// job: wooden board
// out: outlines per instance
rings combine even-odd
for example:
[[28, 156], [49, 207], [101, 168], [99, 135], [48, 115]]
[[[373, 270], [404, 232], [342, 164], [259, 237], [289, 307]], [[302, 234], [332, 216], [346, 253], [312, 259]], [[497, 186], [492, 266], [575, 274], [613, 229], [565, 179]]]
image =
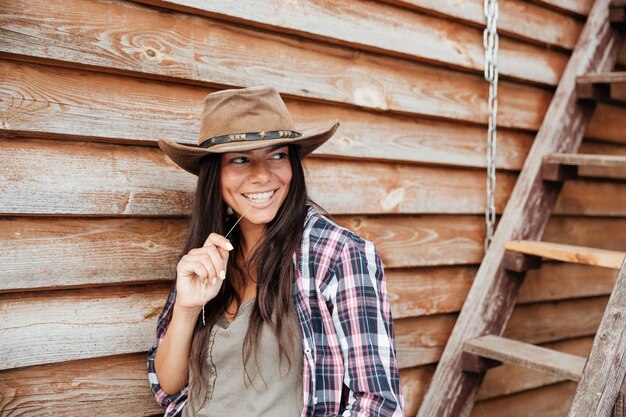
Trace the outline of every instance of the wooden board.
[[[436, 62], [445, 65], [468, 68], [482, 73], [483, 65], [482, 31], [453, 22], [414, 13], [403, 8], [396, 8], [378, 2], [329, 0], [312, 3], [295, 3], [275, 2], [258, 9], [253, 1], [243, 0], [234, 3], [227, 1], [204, 2], [200, 0], [143, 0], [147, 3], [166, 8], [171, 8], [284, 32], [291, 33], [367, 50], [414, 59]], [[501, 38], [499, 68], [500, 74], [555, 85], [567, 59], [563, 55], [556, 52]], [[413, 40], [420, 39], [420, 43]]]
[[[547, 374], [543, 372], [529, 369], [524, 367], [504, 364], [504, 365], [489, 370], [486, 375], [478, 396], [478, 401], [495, 398], [542, 387], [556, 383], [568, 381], [564, 378]], [[570, 339], [553, 343], [541, 344], [542, 347], [583, 357], [588, 355], [592, 345], [593, 337], [582, 337], [584, 338]]]
[[5, 416], [37, 416], [68, 415], [80, 417], [91, 417], [95, 415], [104, 417], [133, 416], [145, 416], [163, 413], [163, 409], [152, 399], [149, 390], [145, 352], [136, 354], [105, 357], [88, 360], [73, 361], [57, 364], [28, 367], [0, 372], [0, 408]]
[[543, 158], [544, 164], [549, 164], [577, 166], [581, 167], [585, 166], [590, 167], [626, 167], [626, 157], [620, 155], [574, 154], [551, 154]]
[[[391, 57], [248, 29], [198, 17], [191, 17], [175, 13], [165, 14], [127, 2], [93, 2], [86, 0], [69, 0], [62, 9], [45, 0], [30, 2], [19, 0], [9, 5], [0, 23], [0, 50], [15, 58], [33, 61], [49, 60], [58, 65], [93, 68], [98, 71], [128, 73], [137, 76], [217, 87], [237, 87], [263, 84], [272, 85], [287, 95], [318, 101], [329, 101], [371, 109], [449, 118], [475, 123], [487, 123], [487, 91], [481, 69], [480, 76]], [[550, 92], [543, 89], [502, 80], [499, 85], [498, 124], [503, 127], [538, 128], [550, 99]], [[477, 45], [482, 60], [482, 32], [476, 31], [481, 42]], [[562, 69], [566, 61], [549, 64]], [[228, 71], [233, 66], [247, 71]], [[71, 29], [71, 22], [80, 22], [75, 29]], [[26, 31], [33, 33], [26, 36], [21, 33]], [[39, 24], [43, 18], [47, 25]]]
[[[583, 25], [577, 18], [521, 0], [502, 0], [498, 2], [499, 8], [499, 15], [497, 23], [497, 29], [500, 37], [512, 37], [542, 44], [547, 44], [572, 50]], [[459, 2], [452, 0], [384, 0], [390, 3], [414, 9], [427, 14], [440, 15], [484, 29], [485, 21], [483, 4], [469, 1]], [[524, 20], [518, 17], [524, 15]]]
[[[182, 216], [189, 213], [197, 178], [174, 165], [159, 149], [102, 144], [33, 140], [13, 140], [0, 138], [2, 183], [0, 197], [0, 211], [7, 214], [102, 215]], [[311, 197], [333, 214], [431, 213], [482, 213], [484, 209], [484, 174], [481, 172], [368, 162], [344, 161], [313, 158], [305, 161], [305, 171], [309, 173], [307, 186]], [[498, 187], [497, 208], [501, 211], [515, 181], [514, 175], [503, 173], [498, 175]], [[45, 164], [50, 175], [29, 168], [33, 163]]]
[[610, 417], [626, 375], [626, 336], [624, 318], [624, 311], [626, 307], [626, 258], [622, 265], [614, 290], [609, 299], [607, 307], [593, 343], [591, 352], [568, 413], [568, 417], [585, 417], [591, 414], [598, 417]]
[[504, 245], [506, 250], [567, 262], [578, 263], [588, 265], [600, 266], [608, 268], [619, 269], [626, 255], [626, 252], [612, 251], [594, 248], [561, 244], [548, 242], [528, 241], [521, 241], [517, 240], [508, 242]]
[[546, 6], [550, 6], [562, 11], [571, 12], [581, 16], [587, 16], [591, 9], [594, 0], [532, 0], [535, 2]]
[[530, 344], [492, 335], [487, 335], [464, 342], [464, 352], [478, 357], [491, 359], [508, 364], [518, 365], [575, 381], [580, 379], [587, 358], [564, 353]]
[[575, 382], [567, 382], [552, 385], [540, 389], [527, 391], [513, 395], [480, 402], [476, 404], [471, 414], [472, 417], [561, 417], [566, 415], [567, 409], [576, 387]]
[[[11, 105], [1, 110], [5, 123], [0, 126], [0, 132], [10, 132], [14, 135], [128, 143], [155, 146], [158, 137], [191, 144], [196, 142], [200, 122], [201, 102], [204, 95], [216, 90], [208, 88], [130, 77], [0, 60], [0, 73], [4, 81], [0, 86], [0, 96], [11, 97]], [[399, 161], [474, 167], [485, 167], [485, 127], [464, 125], [387, 113], [375, 113], [358, 109], [286, 98], [286, 104], [297, 126], [304, 128], [323, 125], [336, 118], [341, 121], [341, 125], [333, 138], [313, 154], [361, 160], [372, 159], [388, 162]], [[520, 169], [533, 139], [533, 134], [499, 128], [497, 168]], [[457, 100], [452, 100], [448, 106], [457, 106]]]
[[[0, 139], [1, 159], [0, 211], [5, 214], [20, 214], [118, 216], [182, 216], [189, 214], [196, 178], [176, 166], [157, 148], [34, 139]], [[481, 171], [460, 170], [410, 165], [393, 165], [375, 162], [363, 162], [312, 158], [305, 161], [305, 168], [310, 174], [308, 184], [310, 196], [333, 214], [437, 213], [464, 214], [478, 214], [484, 212], [484, 175]], [[561, 197], [564, 202], [560, 212], [570, 214], [626, 215], [622, 199], [626, 201], [626, 183], [608, 182], [601, 183], [575, 182], [566, 187]], [[501, 211], [516, 180], [514, 175], [502, 172], [498, 176], [498, 188], [496, 198], [496, 209]], [[54, 175], [44, 175], [40, 171], [28, 169], [34, 163], [45, 164]]]

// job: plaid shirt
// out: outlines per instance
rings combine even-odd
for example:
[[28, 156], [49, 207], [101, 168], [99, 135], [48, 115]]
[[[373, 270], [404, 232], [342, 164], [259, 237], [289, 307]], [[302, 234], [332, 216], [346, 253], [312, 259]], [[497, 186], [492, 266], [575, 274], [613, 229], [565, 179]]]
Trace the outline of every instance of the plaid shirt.
[[[294, 297], [303, 337], [303, 380], [304, 408], [300, 417], [329, 416], [403, 416], [403, 401], [397, 364], [392, 320], [382, 265], [379, 255], [372, 243], [337, 225], [318, 213], [310, 206], [306, 218], [301, 248], [293, 255], [295, 271]], [[154, 365], [155, 352], [168, 327], [162, 318], [173, 307], [175, 295], [173, 290], [157, 323], [156, 340], [148, 355], [148, 373], [152, 393], [158, 403], [166, 408], [165, 417], [178, 416], [187, 402], [188, 387], [170, 397], [160, 388]]]

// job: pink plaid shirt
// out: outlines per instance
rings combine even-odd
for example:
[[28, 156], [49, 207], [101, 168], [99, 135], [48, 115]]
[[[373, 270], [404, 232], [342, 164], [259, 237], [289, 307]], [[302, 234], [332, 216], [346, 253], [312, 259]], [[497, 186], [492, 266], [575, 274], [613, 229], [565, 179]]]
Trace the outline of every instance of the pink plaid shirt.
[[[301, 248], [294, 255], [295, 280], [294, 299], [303, 335], [303, 383], [304, 407], [300, 417], [329, 416], [370, 416], [403, 417], [403, 402], [397, 365], [393, 326], [382, 263], [374, 245], [346, 229], [339, 226], [309, 207], [306, 219]], [[178, 416], [187, 402], [188, 388], [169, 396], [160, 388], [154, 365], [155, 351], [167, 332], [167, 324], [163, 319], [174, 303], [176, 291], [172, 291], [157, 323], [156, 340], [148, 355], [148, 374], [153, 396], [160, 405], [166, 408], [165, 417]]]

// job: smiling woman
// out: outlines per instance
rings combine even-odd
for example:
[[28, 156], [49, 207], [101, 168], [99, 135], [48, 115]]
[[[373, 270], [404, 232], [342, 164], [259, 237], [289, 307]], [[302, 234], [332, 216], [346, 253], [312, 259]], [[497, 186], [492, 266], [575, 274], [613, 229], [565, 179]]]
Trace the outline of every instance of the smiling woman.
[[157, 336], [148, 358], [149, 378], [154, 397], [166, 410], [165, 416], [213, 416], [218, 415], [295, 417], [344, 415], [403, 416], [403, 409], [392, 321], [382, 263], [374, 245], [321, 215], [308, 197], [301, 159], [328, 140], [338, 128], [338, 122], [306, 132], [297, 131], [278, 92], [270, 87], [256, 87], [211, 93], [205, 98], [198, 147], [159, 140], [160, 148], [177, 164], [198, 177], [187, 242], [180, 254], [175, 282], [157, 324]]

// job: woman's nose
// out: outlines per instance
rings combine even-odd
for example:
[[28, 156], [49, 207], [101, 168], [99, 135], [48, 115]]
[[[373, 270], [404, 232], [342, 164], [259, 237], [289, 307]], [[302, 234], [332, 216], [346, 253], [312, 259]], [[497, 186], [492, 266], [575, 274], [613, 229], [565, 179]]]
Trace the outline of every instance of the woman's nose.
[[270, 179], [271, 175], [271, 170], [266, 161], [261, 161], [251, 164], [250, 181], [254, 183], [262, 183], [266, 182]]

